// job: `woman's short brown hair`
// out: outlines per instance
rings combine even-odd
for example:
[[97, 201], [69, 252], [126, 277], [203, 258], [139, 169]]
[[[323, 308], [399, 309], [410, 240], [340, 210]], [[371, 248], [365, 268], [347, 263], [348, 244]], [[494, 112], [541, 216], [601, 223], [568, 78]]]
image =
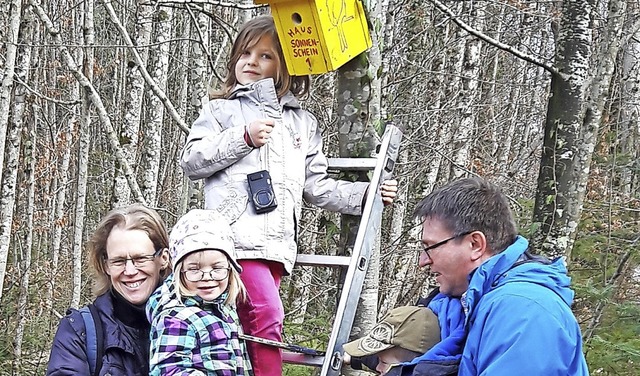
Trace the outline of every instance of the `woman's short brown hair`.
[[[105, 261], [108, 256], [106, 246], [107, 240], [112, 230], [117, 227], [126, 230], [140, 230], [146, 232], [153, 244], [156, 250], [168, 249], [168, 235], [166, 227], [162, 219], [156, 211], [141, 204], [133, 204], [128, 206], [114, 209], [109, 212], [101, 221], [88, 242], [89, 262], [93, 269], [95, 279], [93, 290], [94, 296], [102, 295], [110, 289], [112, 285], [111, 280], [105, 268]], [[167, 267], [160, 272], [161, 279], [163, 280], [171, 273], [171, 265], [169, 262]]]

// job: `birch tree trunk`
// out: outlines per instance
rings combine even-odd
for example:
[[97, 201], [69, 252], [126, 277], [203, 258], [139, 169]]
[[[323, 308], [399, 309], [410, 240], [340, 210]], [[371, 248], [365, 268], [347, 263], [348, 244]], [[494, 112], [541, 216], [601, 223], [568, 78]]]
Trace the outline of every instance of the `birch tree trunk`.
[[[448, 111], [447, 107], [452, 106], [456, 108], [462, 104], [459, 98], [462, 97], [463, 89], [461, 74], [463, 70], [465, 47], [465, 39], [466, 35], [463, 30], [457, 28], [451, 32], [453, 40], [447, 40], [449, 43], [445, 45], [445, 62], [444, 69], [455, 73], [448, 76], [444, 82], [444, 97], [442, 103], [442, 107], [443, 115], [441, 120], [444, 128], [449, 132], [439, 132], [441, 146], [439, 150], [445, 158], [441, 159], [441, 164], [438, 169], [437, 181], [445, 182], [449, 181], [450, 176], [454, 169], [464, 168], [464, 166], [455, 166], [453, 158], [455, 152], [454, 147], [454, 136], [459, 132], [458, 121], [455, 115], [456, 111]], [[458, 2], [452, 10], [454, 13], [461, 13], [463, 8], [463, 4]]]
[[[443, 74], [435, 74], [428, 78], [430, 87], [434, 88], [432, 94], [434, 99], [427, 108], [428, 118], [421, 121], [426, 124], [420, 131], [422, 138], [432, 147], [427, 151], [430, 157], [427, 161], [427, 166], [421, 194], [424, 196], [430, 193], [435, 187], [437, 183], [441, 168], [444, 164], [443, 157], [450, 147], [450, 127], [451, 123], [442, 116], [443, 103], [446, 97], [445, 80]], [[431, 66], [434, 72], [438, 72], [445, 69], [446, 63], [446, 52], [435, 57]], [[449, 24], [443, 27], [445, 36], [450, 34], [451, 25]], [[435, 137], [428, 137], [432, 131]]]
[[[69, 110], [69, 117], [67, 121], [63, 133], [57, 137], [54, 143], [54, 150], [62, 153], [61, 160], [58, 167], [59, 172], [56, 177], [52, 177], [55, 195], [53, 202], [53, 219], [52, 223], [53, 229], [51, 244], [50, 264], [51, 274], [57, 277], [59, 269], [59, 262], [61, 251], [62, 233], [63, 229], [69, 221], [69, 216], [66, 210], [67, 189], [70, 183], [69, 174], [69, 170], [72, 150], [73, 136], [75, 132], [77, 120], [77, 105]], [[49, 313], [53, 307], [54, 299], [54, 293], [56, 290], [57, 278], [52, 278], [48, 281], [45, 293], [45, 301], [46, 311]], [[74, 84], [70, 92], [70, 99], [75, 100], [79, 100], [79, 86]]]
[[[6, 156], [5, 165], [2, 172], [2, 182], [0, 204], [0, 255], [3, 261], [2, 278], [0, 281], [0, 299], [1, 301], [3, 291], [1, 283], [4, 279], [7, 258], [10, 247], [10, 240], [13, 234], [12, 227], [16, 197], [16, 188], [20, 146], [21, 142], [21, 135], [22, 119], [13, 117], [9, 125], [7, 136]], [[13, 109], [15, 112], [15, 105]]]
[[[189, 96], [189, 101], [186, 108], [186, 120], [189, 124], [193, 123], [199, 114], [204, 104], [208, 102], [207, 85], [208, 81], [212, 86], [215, 75], [212, 75], [211, 80], [208, 79], [208, 62], [213, 58], [211, 57], [212, 49], [210, 43], [211, 35], [208, 17], [201, 11], [196, 18], [197, 22], [194, 26], [197, 35], [201, 45], [191, 43], [189, 58], [191, 62], [190, 66], [193, 67], [188, 76]], [[180, 208], [180, 212], [185, 212], [190, 208], [194, 208], [201, 207], [203, 198], [202, 191], [203, 182], [200, 180], [194, 182], [184, 176], [180, 168], [179, 174], [183, 177], [183, 181]], [[215, 72], [224, 49], [220, 48], [215, 60], [212, 63], [211, 70]], [[229, 42], [228, 34], [224, 33], [221, 45], [226, 46]], [[203, 4], [203, 11], [210, 11], [211, 7], [207, 4]], [[236, 12], [235, 16], [237, 21], [238, 14]], [[181, 140], [185, 139], [181, 136]]]
[[[378, 74], [381, 63], [381, 52], [384, 39], [383, 30], [385, 29], [387, 1], [371, 1], [367, 4], [369, 20], [374, 24], [371, 32], [372, 46], [368, 53], [359, 55], [338, 70], [337, 93], [337, 113], [339, 128], [340, 157], [368, 157], [372, 155], [379, 140], [378, 133], [382, 133], [382, 121], [380, 117], [381, 79]], [[360, 336], [372, 329], [376, 322], [378, 299], [380, 250], [378, 233], [378, 240], [371, 255], [351, 332], [351, 336]], [[346, 254], [353, 254], [353, 247], [357, 233], [360, 217], [342, 215], [341, 246]], [[366, 174], [354, 174], [356, 180], [367, 181]], [[361, 374], [357, 371], [345, 369], [344, 374], [349, 375]]]
[[[210, 42], [211, 35], [208, 17], [201, 11], [196, 18], [197, 22], [194, 26], [196, 31], [193, 33], [199, 37], [200, 45], [193, 43], [190, 46], [189, 61], [191, 61], [189, 79], [189, 102], [186, 114], [186, 119], [189, 124], [193, 123], [199, 114], [201, 109], [208, 100], [207, 90], [208, 74], [208, 61], [211, 57], [210, 52], [212, 50]], [[216, 56], [216, 61], [212, 62], [210, 69], [214, 71], [218, 68], [216, 64], [220, 58], [222, 54], [218, 53]], [[221, 45], [226, 46], [229, 42], [228, 34], [224, 33]], [[204, 11], [210, 11], [211, 7], [207, 4], [203, 4]], [[221, 53], [225, 48], [220, 48]]]
[[[138, 0], [137, 5], [135, 22], [136, 28], [135, 42], [136, 48], [144, 65], [140, 66], [134, 57], [129, 57], [126, 68], [125, 99], [124, 103], [125, 107], [123, 121], [120, 131], [120, 140], [124, 158], [133, 164], [136, 159], [136, 151], [139, 145], [139, 137], [145, 82], [140, 70], [145, 68], [148, 58], [148, 47], [151, 39], [153, 7], [146, 0]], [[130, 203], [131, 191], [121, 168], [118, 164], [114, 180], [114, 199], [112, 203], [112, 208], [124, 206]]]
[[34, 176], [35, 166], [35, 159], [34, 146], [36, 142], [36, 131], [32, 128], [28, 130], [28, 141], [25, 146], [25, 159], [30, 161], [29, 169], [26, 172], [25, 181], [27, 185], [26, 215], [24, 232], [26, 232], [24, 239], [24, 247], [21, 253], [20, 270], [21, 275], [18, 307], [16, 312], [17, 322], [14, 346], [14, 355], [15, 359], [14, 374], [19, 375], [24, 373], [22, 364], [23, 346], [23, 340], [25, 332], [25, 328], [29, 320], [28, 310], [29, 306], [28, 302], [31, 297], [29, 291], [32, 265], [32, 252], [34, 224], [33, 218], [34, 214], [35, 180]]
[[[23, 183], [26, 187], [26, 218], [17, 220], [24, 223], [24, 227], [19, 231], [23, 233], [24, 244], [15, 247], [20, 250], [19, 271], [19, 290], [16, 314], [17, 323], [15, 337], [13, 344], [14, 348], [14, 375], [21, 375], [23, 371], [21, 363], [24, 331], [28, 317], [27, 316], [31, 267], [31, 253], [33, 238], [33, 222], [35, 187], [34, 175], [35, 165], [35, 147], [36, 141], [35, 125], [31, 121], [29, 128], [25, 130], [24, 156], [23, 160], [27, 162], [27, 167], [23, 173]], [[25, 10], [25, 15], [21, 23], [19, 52], [15, 68], [16, 77], [22, 82], [29, 83], [29, 69], [31, 62], [31, 46], [33, 42], [33, 18], [28, 5]], [[15, 88], [12, 117], [15, 128], [21, 131], [24, 126], [23, 120], [25, 116], [26, 98], [27, 91], [24, 85], [18, 84]]]
[[[380, 315], [384, 314], [398, 305], [399, 296], [406, 293], [405, 284], [409, 275], [408, 271], [416, 266], [415, 256], [418, 252], [414, 252], [410, 247], [404, 247], [401, 242], [403, 238], [403, 224], [406, 218], [408, 191], [404, 185], [400, 184], [398, 194], [395, 200], [394, 208], [391, 222], [389, 240], [389, 247], [385, 252], [381, 254], [381, 264], [384, 265], [380, 272], [383, 281], [384, 291], [380, 295]], [[406, 149], [400, 149], [396, 169], [400, 166], [405, 165], [409, 154], [408, 150]]]
[[[17, 45], [22, 4], [22, 0], [12, 0], [9, 4], [8, 15], [7, 34], [6, 36], [4, 68], [2, 72], [2, 78], [0, 90], [0, 170], [4, 170], [4, 151], [6, 139], [10, 105], [12, 93], [14, 74], [14, 68], [16, 59]], [[4, 277], [6, 258], [3, 254], [2, 247], [2, 240], [0, 237], [0, 290], [1, 290]], [[0, 292], [0, 298], [2, 293]]]
[[[458, 97], [458, 101], [457, 105], [460, 109], [457, 117], [459, 126], [454, 135], [453, 176], [459, 178], [465, 175], [467, 170], [471, 167], [471, 157], [470, 153], [473, 142], [473, 135], [477, 126], [476, 121], [477, 106], [479, 97], [478, 88], [478, 84], [481, 75], [480, 62], [480, 57], [482, 46], [481, 41], [474, 37], [467, 37], [465, 42], [463, 59], [461, 67], [462, 87]], [[484, 5], [480, 5], [474, 2], [463, 2], [462, 12], [471, 14], [474, 24], [474, 28], [481, 32], [484, 30]]]
[[591, 161], [604, 106], [605, 96], [608, 92], [615, 61], [619, 49], [626, 2], [619, 0], [610, 0], [602, 47], [595, 58], [596, 69], [590, 67], [592, 35], [589, 25], [594, 10], [584, 1], [568, 0], [563, 2], [561, 27], [558, 42], [556, 64], [559, 72], [552, 76], [552, 94], [549, 100], [542, 158], [534, 211], [534, 222], [540, 224], [534, 236], [534, 244], [539, 250], [553, 257], [564, 255], [570, 257], [581, 213]]
[[541, 164], [539, 173], [534, 211], [534, 221], [540, 224], [532, 242], [539, 251], [544, 251], [551, 256], [564, 254], [572, 242], [571, 236], [577, 227], [577, 222], [569, 220], [570, 211], [577, 212], [569, 206], [576, 203], [577, 192], [571, 193], [571, 189], [578, 188], [572, 183], [580, 177], [573, 176], [574, 166], [578, 153], [577, 145], [586, 105], [585, 96], [588, 89], [587, 85], [589, 64], [591, 56], [592, 34], [588, 26], [591, 14], [591, 4], [575, 0], [563, 1], [561, 15], [561, 29], [558, 37], [556, 63], [559, 72], [552, 75], [551, 86], [551, 94], [548, 105]]
[[[86, 207], [88, 172], [89, 163], [88, 159], [91, 140], [90, 132], [91, 122], [91, 101], [88, 93], [83, 92], [81, 97], [82, 101], [82, 106], [79, 129], [80, 135], [78, 154], [78, 176], [76, 190], [77, 194], [76, 197], [73, 248], [72, 252], [73, 256], [73, 290], [71, 302], [71, 307], [78, 307], [80, 304], [82, 265], [82, 256], [84, 228], [84, 220], [86, 211]], [[94, 9], [94, 5], [93, 0], [85, 0], [83, 12], [83, 34], [80, 38], [87, 47], [84, 51], [79, 51], [76, 61], [81, 61], [82, 52], [84, 52], [84, 64], [83, 74], [90, 83], [93, 79], [93, 73], [94, 57], [92, 48], [94, 41], [93, 13]]]
[[[147, 114], [147, 120], [143, 125], [144, 140], [141, 164], [142, 188], [145, 199], [150, 205], [155, 206], [157, 201], [157, 194], [158, 174], [160, 166], [160, 152], [162, 148], [162, 129], [164, 114], [164, 106], [158, 97], [151, 93], [148, 97], [149, 107]], [[162, 7], [156, 11], [154, 17], [157, 21], [156, 26], [154, 43], [158, 47], [153, 49], [153, 66], [151, 70], [151, 76], [161, 91], [166, 92], [167, 74], [169, 67], [169, 42], [172, 32], [173, 12], [171, 7]]]
[[[17, 50], [17, 45], [20, 23], [20, 19], [22, 0], [12, 0], [9, 5], [9, 11], [5, 49], [5, 59], [0, 90], [0, 171], [10, 173], [10, 166], [5, 166], [5, 145], [7, 141], [8, 124], [14, 77], [14, 72]], [[3, 180], [1, 189], [3, 193], [2, 198], [0, 198], [0, 302], [2, 297], [11, 233], [11, 225], [13, 206], [13, 199], [4, 195], [5, 192], [8, 193], [15, 189], [15, 182], [13, 187], [10, 186], [11, 183]], [[17, 163], [12, 168], [17, 168]], [[5, 207], [9, 205], [12, 207]]]
[[621, 114], [620, 125], [618, 131], [621, 136], [621, 152], [626, 162], [626, 166], [623, 167], [620, 178], [620, 186], [623, 191], [629, 198], [640, 197], [640, 148], [637, 146], [640, 141], [640, 32], [636, 32], [635, 38], [631, 38], [623, 56], [622, 83], [622, 90], [621, 97], [623, 101], [620, 108]]

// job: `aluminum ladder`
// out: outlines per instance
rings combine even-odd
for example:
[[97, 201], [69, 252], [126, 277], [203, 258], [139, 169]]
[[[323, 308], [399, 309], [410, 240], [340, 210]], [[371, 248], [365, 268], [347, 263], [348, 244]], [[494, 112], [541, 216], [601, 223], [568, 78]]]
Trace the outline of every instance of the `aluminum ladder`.
[[382, 181], [390, 178], [396, 163], [403, 133], [394, 124], [387, 124], [381, 142], [378, 149], [377, 158], [333, 158], [329, 160], [330, 170], [373, 170], [370, 187], [377, 187], [374, 194], [368, 194], [363, 209], [358, 231], [351, 256], [341, 256], [298, 254], [295, 265], [308, 266], [322, 266], [347, 268], [343, 286], [326, 352], [322, 355], [311, 355], [307, 353], [283, 351], [283, 359], [285, 363], [322, 367], [320, 376], [339, 376], [342, 365], [342, 345], [348, 341], [369, 261], [373, 251], [382, 220], [383, 205], [380, 195], [380, 185]]

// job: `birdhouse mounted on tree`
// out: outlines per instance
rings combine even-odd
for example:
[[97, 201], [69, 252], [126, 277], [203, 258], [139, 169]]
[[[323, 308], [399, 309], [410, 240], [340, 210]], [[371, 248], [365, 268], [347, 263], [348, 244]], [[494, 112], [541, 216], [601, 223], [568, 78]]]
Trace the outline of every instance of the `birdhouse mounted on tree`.
[[372, 46], [363, 6], [360, 0], [253, 0], [257, 4], [269, 4], [275, 23], [279, 39], [283, 49], [288, 70], [291, 75], [303, 75], [324, 73], [335, 70]]

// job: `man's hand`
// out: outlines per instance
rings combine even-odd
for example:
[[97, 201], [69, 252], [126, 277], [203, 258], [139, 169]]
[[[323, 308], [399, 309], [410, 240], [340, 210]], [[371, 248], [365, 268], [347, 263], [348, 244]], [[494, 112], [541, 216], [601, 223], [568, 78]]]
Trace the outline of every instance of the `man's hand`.
[[267, 143], [271, 136], [270, 135], [273, 130], [275, 123], [274, 119], [260, 119], [251, 122], [247, 127], [246, 131], [252, 146], [256, 148], [261, 147]]
[[387, 206], [393, 204], [395, 197], [397, 196], [398, 184], [397, 180], [394, 179], [390, 180], [386, 180], [381, 183], [380, 190], [381, 194], [384, 205]]
[[343, 365], [350, 365], [351, 357], [348, 353], [344, 352], [343, 355], [343, 360], [342, 358]]

